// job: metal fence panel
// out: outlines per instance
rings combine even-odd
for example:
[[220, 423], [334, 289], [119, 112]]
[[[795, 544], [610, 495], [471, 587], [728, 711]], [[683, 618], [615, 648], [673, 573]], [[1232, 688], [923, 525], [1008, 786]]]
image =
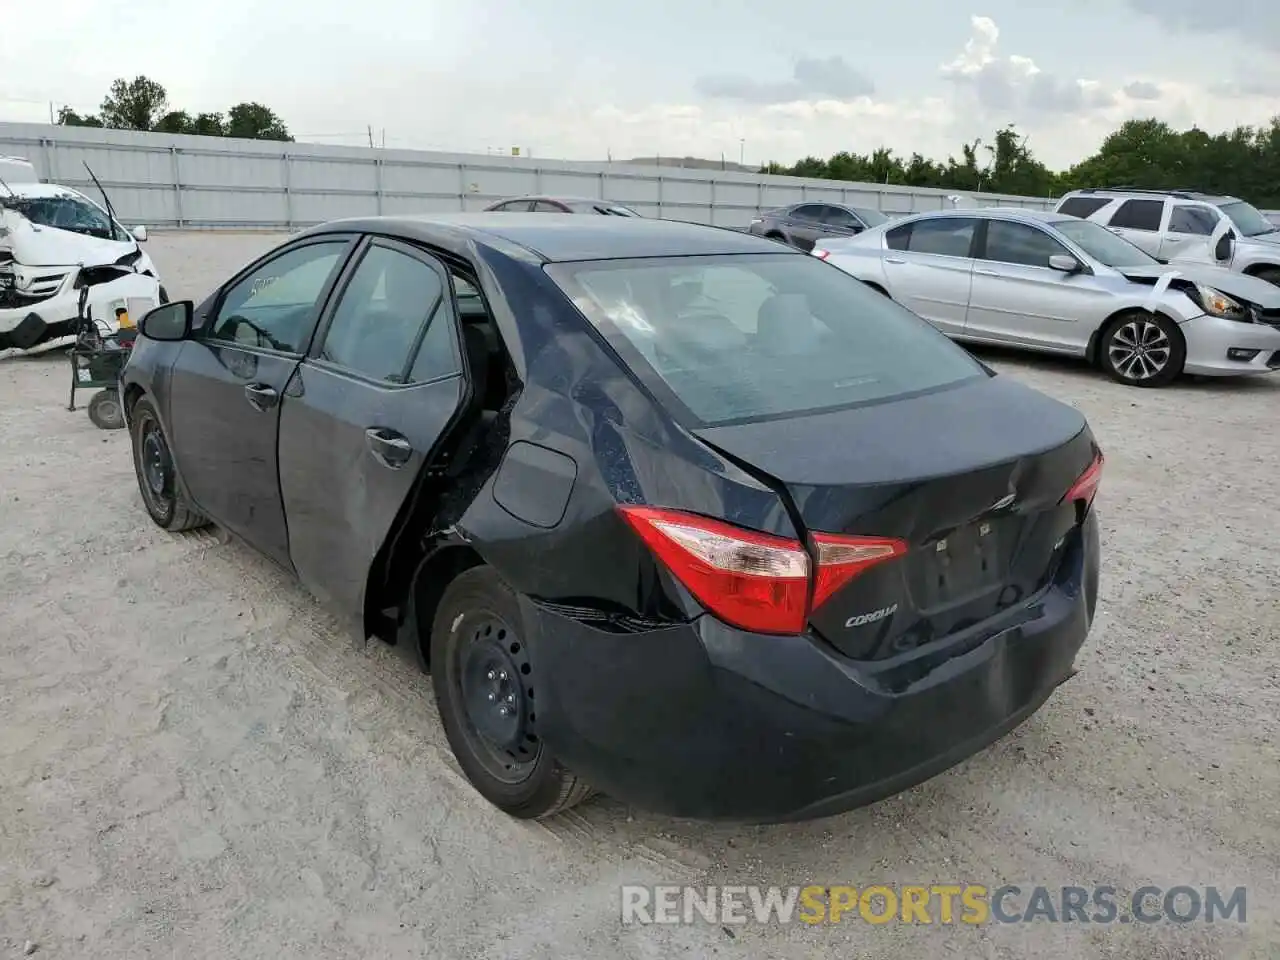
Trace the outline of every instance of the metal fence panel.
[[[0, 124], [0, 154], [29, 158], [42, 179], [92, 192], [84, 165], [86, 160], [107, 188], [123, 222], [157, 228], [237, 228], [294, 229], [335, 217], [476, 210], [505, 197], [535, 192], [595, 197], [629, 205], [642, 214], [741, 228], [763, 210], [803, 201], [827, 201], [875, 208], [894, 215], [943, 208], [953, 191], [683, 168], [269, 142], [30, 124]], [[978, 194], [973, 197], [981, 205], [1000, 204], [1045, 209], [1050, 199]]]

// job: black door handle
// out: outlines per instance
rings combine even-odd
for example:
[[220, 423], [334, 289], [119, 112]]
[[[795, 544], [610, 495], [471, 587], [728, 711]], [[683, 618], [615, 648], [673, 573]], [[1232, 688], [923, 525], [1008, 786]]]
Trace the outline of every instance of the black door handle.
[[414, 451], [410, 443], [403, 435], [385, 428], [372, 427], [365, 430], [367, 443], [372, 454], [380, 463], [391, 469], [399, 469], [409, 461]]
[[260, 411], [265, 411], [276, 406], [279, 400], [279, 395], [277, 391], [268, 385], [260, 383], [252, 383], [245, 386], [245, 396], [250, 405]]

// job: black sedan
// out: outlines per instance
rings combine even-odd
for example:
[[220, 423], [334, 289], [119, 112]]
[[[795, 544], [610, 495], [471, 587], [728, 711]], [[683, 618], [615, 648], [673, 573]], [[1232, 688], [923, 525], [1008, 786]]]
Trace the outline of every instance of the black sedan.
[[215, 521], [287, 568], [349, 620], [357, 638], [381, 637], [429, 669], [444, 727], [461, 767], [482, 795], [516, 817], [547, 817], [598, 789], [652, 810], [696, 818], [767, 821], [816, 817], [866, 803], [920, 781], [972, 754], [1028, 717], [1068, 677], [1091, 624], [1098, 590], [1099, 536], [1092, 505], [1103, 459], [1081, 413], [989, 370], [913, 314], [821, 260], [740, 232], [658, 220], [468, 214], [340, 220], [304, 232], [245, 268], [199, 305], [178, 301], [147, 314], [122, 382], [142, 500], [154, 521], [172, 532]]

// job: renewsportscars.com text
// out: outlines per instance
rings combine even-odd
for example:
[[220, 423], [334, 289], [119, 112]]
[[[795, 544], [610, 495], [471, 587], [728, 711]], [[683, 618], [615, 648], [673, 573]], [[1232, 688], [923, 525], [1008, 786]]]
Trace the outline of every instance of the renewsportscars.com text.
[[1027, 923], [1138, 924], [1246, 921], [1246, 888], [1144, 886], [1124, 895], [1112, 886], [979, 885], [938, 884], [894, 886], [813, 885], [785, 887], [739, 886], [623, 886], [622, 891], [622, 924], [687, 924], [804, 923], [812, 925], [857, 922], [872, 924], [952, 924]]

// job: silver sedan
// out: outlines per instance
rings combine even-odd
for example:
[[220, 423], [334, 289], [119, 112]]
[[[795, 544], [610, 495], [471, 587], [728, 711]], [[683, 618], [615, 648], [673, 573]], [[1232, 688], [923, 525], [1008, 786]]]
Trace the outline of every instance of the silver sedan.
[[1117, 380], [1137, 386], [1164, 386], [1182, 373], [1217, 376], [1267, 373], [1280, 369], [1280, 289], [1262, 280], [1201, 263], [1159, 261], [1096, 223], [1043, 211], [990, 208], [914, 215], [870, 229], [855, 237], [819, 241], [812, 253], [898, 301], [958, 341], [1080, 356], [1098, 364]]

